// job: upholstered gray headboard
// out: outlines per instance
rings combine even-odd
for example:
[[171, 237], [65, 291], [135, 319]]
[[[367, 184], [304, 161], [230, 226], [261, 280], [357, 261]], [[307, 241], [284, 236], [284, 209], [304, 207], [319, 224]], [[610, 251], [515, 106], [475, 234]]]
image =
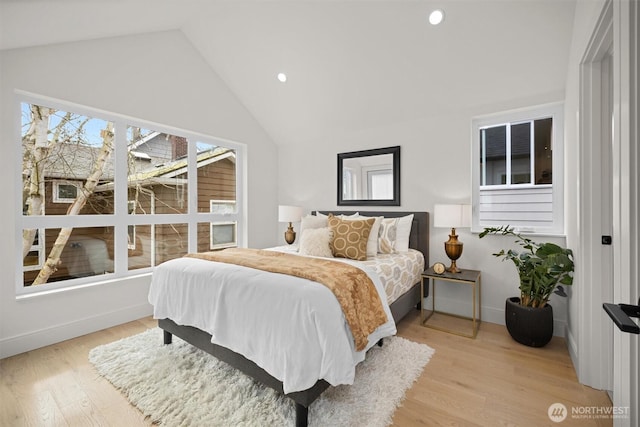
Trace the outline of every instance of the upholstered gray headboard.
[[365, 210], [353, 211], [325, 210], [313, 211], [313, 215], [317, 212], [324, 214], [332, 213], [335, 215], [351, 215], [358, 212], [364, 216], [383, 216], [388, 218], [401, 217], [412, 214], [414, 215], [410, 234], [409, 247], [417, 250], [423, 253], [425, 261], [425, 266], [429, 266], [429, 212], [399, 211], [363, 211]]

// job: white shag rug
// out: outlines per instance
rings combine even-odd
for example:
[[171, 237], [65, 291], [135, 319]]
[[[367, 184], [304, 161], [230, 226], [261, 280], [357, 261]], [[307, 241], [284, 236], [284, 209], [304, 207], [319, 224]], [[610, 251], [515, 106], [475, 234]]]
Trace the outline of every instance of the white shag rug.
[[[160, 328], [154, 328], [142, 333], [91, 349], [89, 359], [100, 373], [125, 395], [131, 403], [153, 422], [168, 426], [282, 426], [295, 425], [295, 407], [292, 400], [256, 382], [248, 376], [174, 336], [172, 345], [164, 345]], [[357, 366], [355, 382], [349, 386], [329, 387], [309, 408], [309, 426], [386, 426], [391, 424], [394, 412], [404, 398], [405, 392], [418, 377], [434, 353], [432, 348], [396, 336], [385, 338], [383, 347], [375, 346], [369, 351], [365, 360]]]

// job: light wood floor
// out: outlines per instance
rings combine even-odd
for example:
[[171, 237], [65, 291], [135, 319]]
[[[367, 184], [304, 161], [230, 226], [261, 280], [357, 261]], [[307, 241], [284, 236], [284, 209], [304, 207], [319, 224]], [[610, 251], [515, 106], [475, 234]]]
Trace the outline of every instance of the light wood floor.
[[[539, 349], [522, 346], [511, 339], [504, 327], [483, 322], [475, 340], [454, 335], [420, 326], [417, 312], [408, 316], [398, 326], [400, 336], [429, 345], [437, 351], [418, 380], [408, 392], [402, 405], [396, 412], [393, 425], [398, 427], [429, 426], [612, 426], [612, 419], [572, 419], [570, 415], [564, 422], [557, 424], [550, 421], [547, 414], [548, 407], [555, 402], [563, 403], [571, 413], [572, 407], [603, 407], [612, 405], [605, 393], [579, 384], [563, 339], [555, 338], [546, 347]], [[88, 353], [93, 347], [135, 334], [156, 325], [152, 319], [146, 318], [9, 358], [0, 360], [0, 426], [90, 426], [147, 426], [151, 424], [119, 392], [97, 374], [88, 360]]]

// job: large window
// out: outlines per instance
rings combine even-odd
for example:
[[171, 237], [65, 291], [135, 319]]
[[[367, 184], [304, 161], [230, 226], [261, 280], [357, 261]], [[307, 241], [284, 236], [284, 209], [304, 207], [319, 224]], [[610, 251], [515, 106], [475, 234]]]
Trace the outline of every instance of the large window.
[[530, 109], [498, 114], [473, 120], [473, 228], [476, 232], [486, 226], [510, 225], [524, 232], [563, 234], [563, 162], [562, 143], [563, 121], [561, 104], [554, 104]]
[[[18, 216], [17, 234], [19, 263], [24, 266], [16, 279], [18, 295], [77, 285], [148, 272], [162, 262], [194, 252], [235, 245], [243, 237], [241, 191], [243, 145], [143, 122], [108, 113], [25, 95], [19, 105], [22, 113], [20, 169], [21, 197], [22, 214]], [[207, 245], [199, 245], [202, 223], [212, 224], [205, 234]]]

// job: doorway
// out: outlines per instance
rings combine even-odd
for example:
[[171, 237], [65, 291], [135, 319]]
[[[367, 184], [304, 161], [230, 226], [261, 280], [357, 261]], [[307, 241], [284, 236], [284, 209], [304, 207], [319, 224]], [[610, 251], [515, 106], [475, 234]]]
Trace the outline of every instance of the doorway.
[[579, 293], [579, 315], [580, 327], [578, 343], [580, 357], [577, 369], [580, 382], [595, 388], [611, 392], [613, 388], [613, 358], [614, 344], [611, 323], [602, 308], [602, 303], [612, 301], [614, 296], [615, 254], [616, 240], [619, 236], [615, 224], [615, 204], [620, 202], [614, 192], [614, 168], [615, 148], [613, 144], [614, 94], [613, 6], [611, 1], [604, 9], [581, 64], [581, 90], [580, 113], [581, 119], [580, 180], [581, 184], [579, 216], [580, 220], [580, 246], [583, 251], [583, 264], [580, 269], [582, 289]]
[[[638, 88], [640, 84], [639, 70], [640, 44], [640, 6], [637, 1], [605, 0], [600, 16], [595, 26], [580, 65], [579, 150], [579, 244], [582, 251], [582, 264], [576, 271], [582, 283], [577, 299], [578, 315], [578, 375], [580, 382], [598, 389], [611, 390], [614, 407], [625, 408], [627, 415], [613, 420], [616, 426], [638, 426], [640, 419], [638, 399], [640, 371], [640, 341], [637, 336], [620, 331], [609, 321], [602, 321], [602, 297], [610, 291], [603, 286], [602, 281], [613, 277], [613, 303], [635, 304], [640, 296], [639, 246], [640, 214], [639, 210], [640, 154], [637, 144], [640, 129], [638, 124], [640, 107]], [[604, 223], [608, 224], [605, 215], [611, 215], [612, 249], [604, 258], [599, 234]], [[611, 153], [611, 162], [601, 159], [603, 148], [607, 155]], [[611, 199], [606, 198], [602, 188], [611, 189]], [[610, 139], [612, 143], [606, 147], [600, 140]], [[610, 200], [611, 210], [601, 207]], [[613, 337], [613, 353], [610, 349], [610, 333]], [[610, 173], [603, 174], [600, 169], [610, 168]], [[610, 98], [602, 99], [604, 89]]]

